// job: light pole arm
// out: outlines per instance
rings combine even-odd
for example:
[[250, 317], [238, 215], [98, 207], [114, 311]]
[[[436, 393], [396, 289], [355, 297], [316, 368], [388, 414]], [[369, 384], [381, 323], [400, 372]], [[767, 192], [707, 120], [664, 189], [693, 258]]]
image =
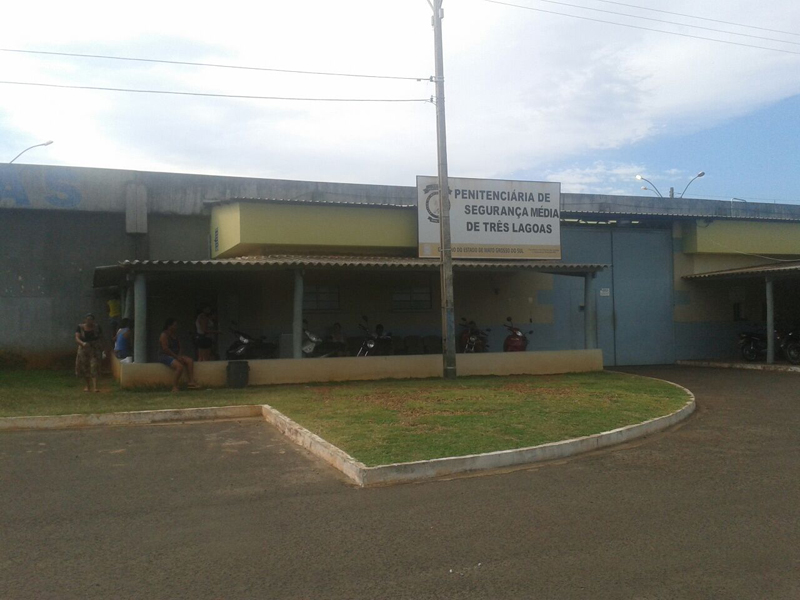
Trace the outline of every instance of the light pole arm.
[[31, 146], [27, 148], [22, 151], [11, 160], [8, 164], [12, 164], [18, 158], [23, 154], [28, 151], [32, 149], [37, 147], [48, 146], [53, 143], [52, 141], [49, 141], [42, 143]]
[[683, 191], [681, 193], [679, 197], [682, 198], [683, 198], [685, 192], [694, 180], [695, 180], [700, 176], [698, 175], [694, 177], [687, 183], [687, 184]]
[[654, 190], [658, 195], [658, 196], [663, 198], [663, 196], [658, 189], [652, 182], [647, 179], [643, 177], [640, 177], [641, 180], [645, 181], [651, 185], [654, 189]]

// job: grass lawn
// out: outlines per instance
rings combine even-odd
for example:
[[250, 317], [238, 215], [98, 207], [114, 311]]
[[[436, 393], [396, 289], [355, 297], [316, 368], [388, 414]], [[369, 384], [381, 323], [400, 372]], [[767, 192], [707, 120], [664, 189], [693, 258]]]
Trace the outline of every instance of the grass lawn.
[[246, 404], [269, 404], [366, 464], [374, 465], [460, 455], [530, 446], [587, 435], [640, 422], [678, 410], [688, 400], [684, 392], [666, 383], [610, 372], [546, 376], [472, 377], [450, 381], [435, 379], [253, 387], [242, 390], [204, 390], [172, 394], [167, 391], [121, 391], [114, 382], [103, 381], [104, 392], [93, 394], [81, 392], [82, 384], [72, 374], [49, 371], [0, 371], [0, 416], [83, 413]]

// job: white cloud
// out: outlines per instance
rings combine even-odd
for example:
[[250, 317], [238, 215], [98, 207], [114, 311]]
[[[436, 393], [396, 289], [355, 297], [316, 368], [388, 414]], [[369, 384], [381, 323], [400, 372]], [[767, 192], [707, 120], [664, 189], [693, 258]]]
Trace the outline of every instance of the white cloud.
[[[449, 156], [452, 175], [503, 177], [520, 170], [552, 179], [547, 163], [570, 161], [591, 150], [620, 147], [666, 133], [673, 135], [702, 129], [800, 92], [800, 57], [587, 22], [468, 0], [444, 2]], [[29, 153], [25, 161], [92, 166], [237, 174], [273, 177], [412, 184], [416, 174], [435, 172], [435, 113], [431, 104], [337, 104], [209, 99], [0, 86], [0, 153], [11, 156], [26, 144], [54, 138], [55, 145]], [[178, 3], [138, 2], [135, 11], [128, 6], [86, 1], [78, 7], [59, 2], [15, 3], [6, 9], [5, 22], [20, 24], [4, 31], [4, 46], [310, 69], [429, 76], [434, 68], [428, 3], [400, 0], [255, 4], [234, 0], [207, 12]], [[0, 79], [89, 85], [289, 96], [430, 97], [433, 84], [272, 74], [0, 53]], [[788, 30], [800, 30], [800, 5], [792, 0], [775, 0], [752, 16], [752, 2], [712, 0], [701, 5], [684, 0], [657, 5], [677, 12], [695, 13]], [[560, 172], [566, 190], [599, 192], [623, 189], [622, 182], [645, 166], [597, 164]], [[45, 9], [51, 18], [38, 18]]]

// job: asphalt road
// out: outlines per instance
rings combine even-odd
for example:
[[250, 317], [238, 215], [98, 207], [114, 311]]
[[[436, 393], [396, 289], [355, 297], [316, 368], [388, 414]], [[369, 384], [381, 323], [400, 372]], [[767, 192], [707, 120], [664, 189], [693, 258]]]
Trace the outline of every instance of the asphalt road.
[[184, 598], [199, 599], [403, 598], [685, 599], [800, 599], [800, 377], [794, 374], [673, 367], [634, 370], [679, 382], [696, 392], [699, 410], [688, 421], [665, 433], [621, 447], [510, 472], [367, 490], [351, 487], [335, 471], [285, 441], [267, 425], [256, 420], [193, 424], [0, 434], [0, 599]]

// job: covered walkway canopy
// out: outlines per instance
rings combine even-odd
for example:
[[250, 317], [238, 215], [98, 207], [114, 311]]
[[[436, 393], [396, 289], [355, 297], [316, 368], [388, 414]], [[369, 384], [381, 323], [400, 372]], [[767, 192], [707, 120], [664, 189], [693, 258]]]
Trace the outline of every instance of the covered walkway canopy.
[[[146, 349], [147, 279], [149, 275], [190, 274], [200, 274], [228, 272], [290, 271], [294, 273], [293, 316], [293, 356], [300, 359], [303, 328], [303, 272], [309, 270], [393, 271], [439, 271], [439, 260], [407, 257], [287, 255], [262, 256], [189, 261], [171, 260], [142, 260], [124, 261], [112, 266], [101, 266], [94, 269], [94, 288], [118, 287], [124, 291], [125, 314], [134, 318], [135, 327], [134, 346], [134, 362], [146, 362]], [[603, 264], [580, 264], [543, 260], [457, 260], [453, 261], [455, 271], [505, 272], [522, 271], [581, 277], [585, 278], [585, 348], [597, 348], [596, 303], [594, 288], [595, 274], [608, 266]]]
[[780, 260], [768, 264], [707, 272], [684, 276], [682, 279], [700, 281], [737, 280], [747, 279], [752, 280], [761, 280], [765, 281], [766, 299], [767, 359], [767, 363], [774, 363], [775, 355], [775, 318], [774, 281], [795, 279], [800, 281], [800, 261], [790, 260]]

